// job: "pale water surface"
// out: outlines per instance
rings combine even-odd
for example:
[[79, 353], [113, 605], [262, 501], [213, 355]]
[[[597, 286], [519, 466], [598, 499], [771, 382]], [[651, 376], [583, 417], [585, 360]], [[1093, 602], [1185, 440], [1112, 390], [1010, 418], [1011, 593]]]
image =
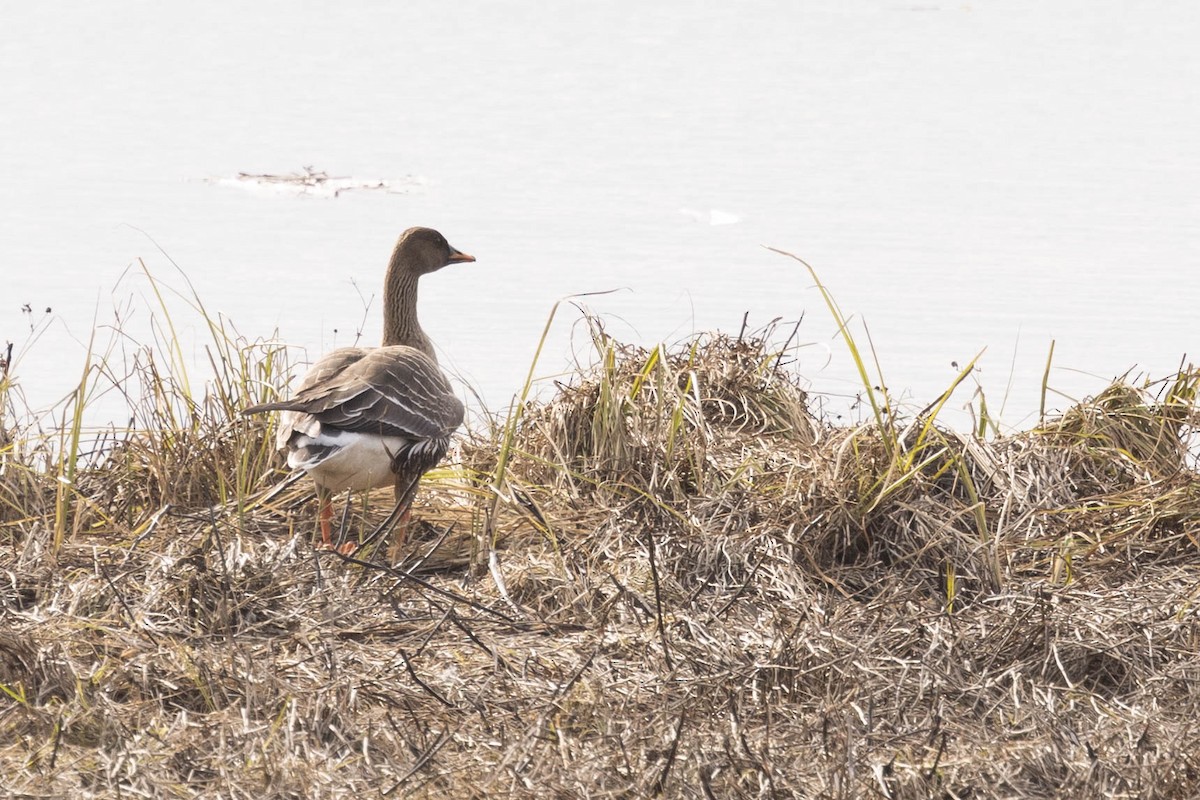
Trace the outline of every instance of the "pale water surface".
[[[149, 235], [182, 267], [206, 303], [250, 335], [279, 334], [312, 354], [380, 331], [377, 299], [364, 320], [363, 296], [376, 293], [394, 236], [412, 224], [434, 225], [479, 262], [446, 270], [423, 283], [423, 320], [450, 366], [501, 408], [518, 388], [553, 301], [571, 293], [622, 289], [587, 301], [618, 335], [646, 343], [702, 330], [801, 318], [801, 371], [838, 411], [856, 391], [852, 368], [806, 271], [761, 245], [787, 249], [814, 265], [847, 312], [868, 323], [890, 386], [921, 406], [948, 385], [960, 364], [987, 346], [979, 375], [994, 411], [1012, 385], [1003, 417], [1011, 427], [1029, 423], [1050, 341], [1058, 340], [1051, 385], [1079, 397], [1133, 366], [1160, 376], [1196, 350], [1200, 325], [1200, 7], [1184, 2], [810, 2], [549, 4], [514, 2], [208, 3], [9, 4], [0, 44], [2, 135], [0, 197], [0, 336], [24, 348], [31, 321], [21, 304], [54, 318], [17, 364], [17, 377], [35, 406], [57, 399], [77, 379], [93, 320], [147, 291], [145, 279], [122, 274], [141, 257], [158, 277], [183, 285]], [[246, 173], [287, 173], [307, 164], [335, 175], [402, 182], [407, 193], [349, 192], [336, 198], [247, 191], [210, 180]], [[540, 373], [553, 374], [570, 356], [573, 313], [563, 313]], [[137, 331], [150, 316], [139, 299], [129, 325]]]

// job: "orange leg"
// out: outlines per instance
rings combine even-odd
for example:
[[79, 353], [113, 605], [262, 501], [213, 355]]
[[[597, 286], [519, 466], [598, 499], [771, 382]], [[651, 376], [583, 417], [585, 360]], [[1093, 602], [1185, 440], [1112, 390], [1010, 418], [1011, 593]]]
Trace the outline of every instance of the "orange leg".
[[321, 543], [316, 546], [317, 550], [336, 550], [343, 555], [349, 555], [357, 551], [358, 545], [353, 542], [347, 542], [338, 547], [334, 547], [332, 536], [332, 523], [333, 511], [331, 498], [333, 493], [318, 487], [318, 516], [322, 538]]
[[400, 515], [393, 529], [394, 533], [388, 551], [389, 560], [395, 564], [402, 562], [407, 554], [404, 551], [410, 520], [411, 507], [406, 507]]
[[401, 474], [397, 474], [394, 486], [394, 496], [396, 504], [392, 514], [395, 515], [394, 534], [389, 551], [389, 556], [394, 563], [402, 562], [405, 555], [404, 550], [411, 521], [411, 507], [417, 491], [422, 472], [418, 471]]
[[323, 492], [318, 492], [318, 515], [322, 539], [321, 546], [317, 549], [333, 549], [331, 527], [332, 517], [333, 513], [331, 499], [329, 495]]
[[394, 538], [394, 547], [396, 552], [402, 551], [405, 545], [411, 516], [411, 506], [405, 508], [397, 522], [396, 531]]

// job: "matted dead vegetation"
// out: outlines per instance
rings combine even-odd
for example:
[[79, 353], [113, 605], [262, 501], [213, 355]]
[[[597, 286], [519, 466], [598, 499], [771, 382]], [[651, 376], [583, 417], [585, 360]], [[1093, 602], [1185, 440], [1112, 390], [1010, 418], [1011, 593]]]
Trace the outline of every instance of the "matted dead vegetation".
[[[1023, 434], [983, 438], [940, 428], [934, 410], [906, 421], [885, 410], [861, 427], [836, 427], [814, 415], [794, 368], [769, 331], [736, 337], [714, 334], [650, 351], [613, 342], [593, 319], [599, 363], [562, 383], [555, 395], [464, 433], [457, 462], [431, 475], [419, 497], [409, 553], [363, 552], [356, 560], [312, 551], [314, 501], [309, 483], [289, 481], [269, 452], [267, 421], [241, 419], [236, 410], [280, 391], [287, 375], [278, 348], [217, 337], [209, 393], [190, 399], [144, 350], [133, 371], [134, 423], [84, 458], [78, 430], [52, 428], [14, 414], [7, 381], [0, 463], [0, 784], [12, 796], [431, 797], [1179, 798], [1200, 795], [1200, 480], [1191, 465], [1200, 374], [1190, 368], [1155, 386], [1118, 385]], [[358, 536], [389, 510], [379, 497], [364, 515], [356, 503], [344, 524]]]

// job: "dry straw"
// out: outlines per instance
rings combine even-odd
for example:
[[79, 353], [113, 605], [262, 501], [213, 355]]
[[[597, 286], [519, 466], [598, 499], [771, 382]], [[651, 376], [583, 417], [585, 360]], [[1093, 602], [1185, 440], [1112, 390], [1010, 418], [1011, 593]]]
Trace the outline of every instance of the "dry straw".
[[[597, 357], [544, 400], [529, 400], [531, 380], [507, 417], [479, 422], [462, 434], [457, 460], [434, 473], [419, 498], [409, 553], [367, 548], [357, 559], [312, 551], [313, 499], [307, 484], [290, 481], [270, 448], [267, 421], [242, 419], [239, 409], [283, 392], [289, 369], [283, 348], [246, 339], [190, 298], [211, 331], [208, 380], [193, 394], [159, 283], [150, 280], [161, 305], [156, 344], [95, 346], [73, 395], [50, 417], [21, 412], [14, 368], [0, 382], [0, 782], [10, 796], [235, 797], [671, 797], [809, 798], [1186, 797], [1200, 795], [1200, 481], [1193, 469], [1199, 371], [1187, 367], [1164, 382], [1136, 387], [1123, 381], [1031, 430], [1004, 436], [957, 433], [937, 423], [950, 391], [918, 415], [899, 415], [832, 302], [873, 409], [865, 425], [839, 428], [818, 417], [795, 372], [790, 330], [710, 334], [650, 350], [616, 342], [596, 317], [585, 317]], [[127, 394], [132, 424], [97, 436], [83, 426], [89, 401], [107, 387]], [[352, 502], [342, 523], [361, 536], [389, 510], [379, 497], [368, 507]]]

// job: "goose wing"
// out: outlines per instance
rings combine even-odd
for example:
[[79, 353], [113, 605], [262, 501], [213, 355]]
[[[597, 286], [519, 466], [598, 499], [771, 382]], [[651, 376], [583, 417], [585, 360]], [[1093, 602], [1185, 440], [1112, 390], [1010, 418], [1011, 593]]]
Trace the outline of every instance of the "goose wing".
[[349, 366], [357, 362], [369, 354], [373, 348], [350, 347], [344, 347], [329, 352], [316, 361], [304, 376], [297, 389], [298, 393], [318, 385], [332, 380]]
[[[348, 367], [362, 359], [371, 351], [367, 348], [347, 347], [333, 350], [318, 359], [304, 376], [297, 390], [299, 393], [332, 380]], [[243, 410], [243, 414], [248, 415], [278, 410], [282, 411], [276, 437], [277, 446], [281, 450], [290, 450], [294, 431], [310, 432], [315, 436], [320, 431], [320, 423], [307, 415], [288, 410], [286, 401], [254, 405]]]
[[325, 359], [318, 363], [291, 400], [255, 407], [253, 411], [284, 410], [310, 415], [322, 425], [338, 430], [411, 439], [443, 439], [449, 436], [463, 421], [464, 409], [439, 368], [422, 351], [406, 346], [392, 346], [363, 351], [363, 355], [325, 373], [328, 377], [310, 380]]

